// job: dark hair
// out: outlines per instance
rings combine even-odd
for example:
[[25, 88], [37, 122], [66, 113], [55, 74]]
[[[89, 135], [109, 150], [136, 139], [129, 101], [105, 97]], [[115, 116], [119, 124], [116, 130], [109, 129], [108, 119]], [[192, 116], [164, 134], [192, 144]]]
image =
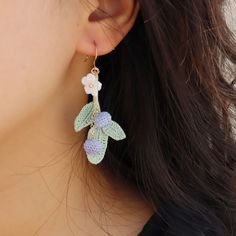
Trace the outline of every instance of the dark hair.
[[150, 202], [154, 209], [169, 226], [165, 235], [185, 235], [192, 236], [215, 235], [223, 236], [234, 235], [235, 221], [234, 215], [235, 209], [235, 195], [233, 191], [233, 182], [234, 166], [236, 155], [236, 145], [233, 133], [233, 110], [236, 104], [235, 81], [231, 64], [236, 62], [236, 45], [232, 33], [228, 28], [225, 21], [223, 11], [224, 0], [139, 0], [140, 11], [133, 28], [115, 50], [108, 54], [99, 58], [97, 64], [101, 71], [100, 78], [103, 84], [103, 88], [99, 95], [102, 109], [110, 112], [115, 120], [123, 127], [127, 135], [126, 139], [118, 142], [109, 140], [108, 149], [105, 157], [101, 164], [102, 168], [109, 171], [117, 179], [122, 178], [137, 186], [143, 196]]

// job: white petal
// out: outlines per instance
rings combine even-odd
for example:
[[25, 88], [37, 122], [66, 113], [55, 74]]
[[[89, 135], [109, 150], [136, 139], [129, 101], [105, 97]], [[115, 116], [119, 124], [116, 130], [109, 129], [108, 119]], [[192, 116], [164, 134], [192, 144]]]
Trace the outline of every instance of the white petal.
[[102, 83], [98, 81], [97, 80], [96, 87], [98, 91], [100, 91], [102, 87]]
[[91, 73], [90, 73], [88, 74], [81, 79], [82, 84], [85, 85], [89, 84], [90, 83], [95, 83], [96, 80], [97, 82], [97, 78], [95, 77], [96, 76]]
[[88, 72], [87, 77], [93, 80], [97, 80], [96, 76], [94, 74], [90, 73], [89, 74]]
[[87, 83], [87, 76], [83, 76], [85, 77], [82, 77], [81, 81], [83, 85], [86, 85]]
[[98, 91], [95, 87], [94, 89], [93, 87], [91, 95], [92, 94], [94, 96], [98, 96]]
[[86, 94], [92, 94], [93, 90], [93, 88], [88, 87], [90, 86], [86, 86], [84, 87]]

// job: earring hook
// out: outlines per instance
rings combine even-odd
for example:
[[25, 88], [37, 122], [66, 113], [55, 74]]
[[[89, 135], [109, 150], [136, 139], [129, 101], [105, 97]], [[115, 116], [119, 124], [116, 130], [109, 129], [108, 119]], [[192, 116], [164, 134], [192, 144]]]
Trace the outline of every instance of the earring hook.
[[97, 76], [98, 76], [98, 75], [100, 72], [99, 68], [96, 67], [96, 61], [98, 57], [98, 50], [96, 44], [97, 43], [94, 43], [95, 47], [95, 58], [93, 64], [94, 67], [92, 68], [91, 73], [92, 73]]
[[94, 64], [93, 62], [94, 66], [95, 69], [96, 66], [96, 61], [98, 56], [96, 55], [98, 54], [97, 50], [97, 46], [95, 44], [95, 55]]

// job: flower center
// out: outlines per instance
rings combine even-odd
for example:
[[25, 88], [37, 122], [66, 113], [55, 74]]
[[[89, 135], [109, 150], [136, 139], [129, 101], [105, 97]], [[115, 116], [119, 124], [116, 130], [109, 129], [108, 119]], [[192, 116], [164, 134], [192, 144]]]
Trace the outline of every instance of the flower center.
[[89, 86], [89, 88], [93, 88], [94, 86], [94, 84], [90, 83]]

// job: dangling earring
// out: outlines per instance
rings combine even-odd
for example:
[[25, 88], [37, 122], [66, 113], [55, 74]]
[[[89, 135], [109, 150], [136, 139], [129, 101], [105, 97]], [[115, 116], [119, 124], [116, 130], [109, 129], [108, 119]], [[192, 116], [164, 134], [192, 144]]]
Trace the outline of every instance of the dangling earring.
[[88, 161], [93, 164], [97, 164], [101, 162], [104, 158], [108, 143], [108, 138], [110, 137], [117, 141], [126, 138], [126, 134], [117, 122], [113, 121], [111, 115], [105, 111], [101, 112], [98, 96], [98, 92], [103, 88], [98, 76], [100, 71], [95, 64], [97, 57], [97, 46], [96, 48], [96, 54], [94, 62], [94, 66], [88, 74], [81, 79], [81, 81], [84, 87], [86, 94], [91, 94], [93, 97], [93, 101], [85, 105], [82, 109], [79, 114], [76, 118], [74, 122], [74, 131], [78, 132], [85, 127], [90, 126], [90, 128], [88, 132], [87, 139], [84, 143], [83, 147], [87, 155]]

